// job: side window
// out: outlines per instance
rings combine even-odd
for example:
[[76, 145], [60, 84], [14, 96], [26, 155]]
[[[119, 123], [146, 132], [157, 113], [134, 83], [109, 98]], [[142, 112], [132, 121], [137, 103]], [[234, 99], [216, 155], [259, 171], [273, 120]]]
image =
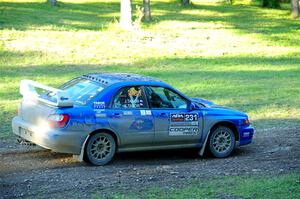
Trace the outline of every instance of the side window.
[[119, 90], [113, 101], [112, 108], [147, 108], [147, 106], [144, 94], [141, 86], [133, 86], [131, 87], [125, 87]]
[[160, 87], [147, 87], [146, 90], [149, 97], [149, 104], [151, 107], [152, 108], [165, 108], [182, 109], [186, 109], [187, 107], [187, 100], [183, 98], [178, 94], [166, 88]]

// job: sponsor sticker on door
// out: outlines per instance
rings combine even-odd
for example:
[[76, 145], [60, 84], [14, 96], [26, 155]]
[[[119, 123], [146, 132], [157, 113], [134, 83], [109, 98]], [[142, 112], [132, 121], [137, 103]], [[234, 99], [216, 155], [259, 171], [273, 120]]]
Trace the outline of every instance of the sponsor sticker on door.
[[169, 135], [172, 136], [189, 135], [197, 135], [199, 130], [200, 129], [196, 126], [174, 126], [169, 128]]
[[196, 113], [172, 113], [171, 115], [170, 113], [170, 118], [169, 135], [172, 136], [192, 135], [197, 135], [199, 131], [198, 122], [198, 114]]

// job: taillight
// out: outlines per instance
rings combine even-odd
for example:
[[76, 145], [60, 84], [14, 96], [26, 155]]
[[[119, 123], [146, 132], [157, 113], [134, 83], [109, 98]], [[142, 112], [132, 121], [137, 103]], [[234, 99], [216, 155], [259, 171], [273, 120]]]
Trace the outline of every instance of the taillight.
[[54, 128], [58, 127], [63, 128], [61, 127], [65, 127], [69, 120], [69, 115], [67, 114], [52, 114], [54, 115], [50, 115], [48, 118], [49, 123], [50, 127]]

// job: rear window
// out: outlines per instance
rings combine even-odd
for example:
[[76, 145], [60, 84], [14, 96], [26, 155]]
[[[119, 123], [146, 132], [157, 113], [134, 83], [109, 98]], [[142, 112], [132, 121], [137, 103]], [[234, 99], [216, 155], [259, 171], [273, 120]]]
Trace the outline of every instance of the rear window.
[[[69, 95], [71, 99], [72, 100], [73, 100], [75, 104], [84, 105], [86, 104], [99, 93], [105, 88], [105, 86], [99, 83], [86, 79], [81, 78], [77, 78], [77, 79], [72, 80], [62, 85], [59, 89], [66, 91]], [[55, 94], [53, 93], [47, 93], [46, 95], [42, 95], [41, 97], [46, 98], [51, 101], [55, 102], [56, 101]]]

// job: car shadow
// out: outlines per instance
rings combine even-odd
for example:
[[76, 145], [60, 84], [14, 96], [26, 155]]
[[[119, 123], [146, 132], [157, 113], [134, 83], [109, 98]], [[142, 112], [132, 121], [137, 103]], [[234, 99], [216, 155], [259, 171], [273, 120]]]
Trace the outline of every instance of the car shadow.
[[[1, 173], [6, 174], [13, 172], [23, 172], [35, 170], [68, 168], [83, 167], [96, 167], [88, 162], [80, 162], [73, 158], [72, 154], [57, 153], [47, 149], [37, 148], [28, 149], [26, 146], [24, 150], [14, 151], [3, 153], [0, 154], [4, 158], [3, 164], [0, 165]], [[128, 152], [117, 153], [112, 162], [105, 166], [107, 168], [111, 167], [114, 168], [123, 169], [132, 167], [155, 166], [168, 165], [183, 164], [197, 162], [208, 162], [218, 160], [208, 153], [203, 156], [198, 156], [199, 149], [174, 149], [172, 150], [156, 150], [150, 151]], [[240, 147], [242, 148], [237, 148], [229, 158], [249, 157], [256, 151], [251, 149], [254, 147]]]
[[[126, 152], [117, 154], [113, 160], [110, 165], [129, 165], [129, 164], [137, 166], [140, 165], [152, 165], [173, 164], [186, 163], [198, 161], [207, 161], [214, 160], [218, 159], [214, 157], [209, 153], [207, 152], [202, 156], [198, 155], [199, 149], [174, 149], [172, 150], [156, 150], [152, 151], [130, 152]], [[253, 150], [250, 150], [244, 147], [240, 148], [235, 149], [234, 152], [227, 158], [243, 157], [251, 155], [253, 152]]]

